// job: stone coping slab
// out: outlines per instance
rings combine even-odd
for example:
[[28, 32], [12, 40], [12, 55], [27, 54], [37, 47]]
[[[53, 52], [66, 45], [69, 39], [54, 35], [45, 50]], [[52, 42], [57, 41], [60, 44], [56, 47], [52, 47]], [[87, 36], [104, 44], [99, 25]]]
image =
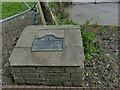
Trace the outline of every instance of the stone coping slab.
[[[13, 66], [81, 66], [82, 63], [83, 65], [84, 57], [84, 53], [82, 43], [81, 33], [80, 30], [80, 26], [76, 25], [68, 25], [62, 26], [64, 25], [56, 26], [52, 25], [54, 26], [29, 26], [25, 28], [20, 37], [17, 44], [14, 49], [9, 59], [10, 61], [10, 65]], [[31, 51], [33, 43], [35, 38], [40, 38], [45, 36], [46, 35], [53, 35], [59, 38], [60, 37], [64, 38], [63, 39], [63, 50], [59, 52], [33, 52]]]

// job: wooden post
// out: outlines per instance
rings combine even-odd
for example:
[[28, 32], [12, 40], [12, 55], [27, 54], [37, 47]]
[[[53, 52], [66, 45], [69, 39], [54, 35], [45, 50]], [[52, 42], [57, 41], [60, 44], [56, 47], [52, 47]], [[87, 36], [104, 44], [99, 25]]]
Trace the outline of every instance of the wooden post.
[[43, 25], [46, 25], [46, 23], [42, 9], [40, 2], [40, 0], [38, 0], [38, 9], [40, 14], [41, 20]]
[[54, 24], [58, 25], [51, 11], [50, 12], [49, 4], [46, 2], [41, 2], [41, 6], [45, 17], [45, 20], [50, 23], [54, 23]]

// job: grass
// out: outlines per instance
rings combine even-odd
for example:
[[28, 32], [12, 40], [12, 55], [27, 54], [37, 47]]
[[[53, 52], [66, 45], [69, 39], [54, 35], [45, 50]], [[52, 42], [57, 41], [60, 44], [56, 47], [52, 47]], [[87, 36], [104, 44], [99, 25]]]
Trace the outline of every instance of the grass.
[[[24, 3], [22, 2], [2, 2], [2, 17], [3, 19], [8, 17], [22, 12], [28, 9]], [[27, 3], [31, 8], [33, 6], [35, 2], [27, 2]], [[1, 4], [0, 3], [0, 5], [1, 5]]]
[[2, 2], [0, 0], [0, 21], [2, 17]]

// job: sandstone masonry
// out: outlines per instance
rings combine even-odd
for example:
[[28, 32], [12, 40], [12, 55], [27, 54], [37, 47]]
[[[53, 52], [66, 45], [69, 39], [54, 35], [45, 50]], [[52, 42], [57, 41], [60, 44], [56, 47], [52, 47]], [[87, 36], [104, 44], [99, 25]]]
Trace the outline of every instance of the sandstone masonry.
[[84, 86], [84, 79], [83, 68], [79, 67], [11, 67], [10, 69], [15, 81], [15, 84], [18, 85], [38, 85], [53, 86], [77, 86], [75, 87], [80, 86]]

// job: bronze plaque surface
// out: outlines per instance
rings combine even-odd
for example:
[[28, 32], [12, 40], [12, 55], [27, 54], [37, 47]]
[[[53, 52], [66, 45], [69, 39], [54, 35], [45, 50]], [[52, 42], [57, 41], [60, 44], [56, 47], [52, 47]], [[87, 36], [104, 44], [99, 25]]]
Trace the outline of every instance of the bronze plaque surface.
[[35, 52], [50, 52], [57, 51], [55, 52], [59, 51], [62, 51], [63, 49], [63, 38], [59, 38], [54, 36], [55, 35], [47, 35], [41, 38], [35, 38], [32, 48], [32, 51]]

